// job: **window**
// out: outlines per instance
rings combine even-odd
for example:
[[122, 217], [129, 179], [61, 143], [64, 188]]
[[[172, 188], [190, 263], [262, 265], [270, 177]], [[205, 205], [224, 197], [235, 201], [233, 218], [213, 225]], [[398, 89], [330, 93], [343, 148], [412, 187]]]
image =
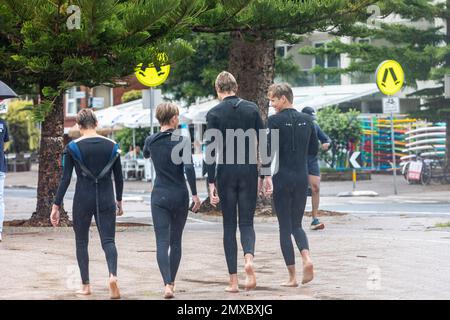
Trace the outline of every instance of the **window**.
[[[329, 68], [340, 68], [340, 55], [333, 53], [315, 56], [315, 64], [322, 67], [326, 69]], [[316, 75], [314, 81], [316, 85], [324, 85], [322, 84], [331, 85], [339, 85], [341, 82], [340, 75], [339, 74], [335, 75]], [[317, 48], [326, 47], [326, 43], [315, 43], [314, 47]]]
[[276, 55], [280, 57], [285, 58], [287, 55], [289, 51], [293, 46], [294, 45], [286, 44], [282, 44], [276, 47]]
[[75, 116], [81, 108], [81, 99], [82, 99], [78, 93], [80, 89], [80, 87], [73, 87], [66, 91], [66, 116]]
[[[375, 77], [374, 73], [366, 73], [359, 71], [355, 72], [353, 72], [351, 76], [351, 83], [353, 84], [370, 83], [374, 83], [375, 81]], [[353, 42], [360, 44], [370, 44], [371, 42], [370, 38], [356, 38]]]

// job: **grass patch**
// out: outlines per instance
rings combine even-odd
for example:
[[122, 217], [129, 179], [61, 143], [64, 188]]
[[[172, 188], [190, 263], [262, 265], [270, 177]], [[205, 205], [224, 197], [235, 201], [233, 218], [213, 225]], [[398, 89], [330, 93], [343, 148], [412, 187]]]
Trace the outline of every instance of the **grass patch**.
[[439, 223], [435, 224], [435, 226], [433, 227], [440, 228], [446, 228], [450, 227], [450, 220], [449, 222], [443, 223]]

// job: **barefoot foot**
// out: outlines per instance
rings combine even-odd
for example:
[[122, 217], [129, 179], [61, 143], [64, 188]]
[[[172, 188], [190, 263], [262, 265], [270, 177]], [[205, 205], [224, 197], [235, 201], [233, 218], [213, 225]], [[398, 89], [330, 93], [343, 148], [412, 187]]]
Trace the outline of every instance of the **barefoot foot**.
[[117, 282], [118, 281], [117, 277], [111, 276], [109, 280], [110, 296], [111, 299], [119, 299], [121, 298], [120, 293], [120, 291], [118, 287]]
[[298, 284], [295, 278], [294, 280], [290, 280], [287, 282], [281, 284], [281, 286], [286, 287], [298, 287]]
[[312, 262], [308, 262], [304, 264], [303, 269], [303, 275], [302, 284], [305, 284], [313, 280], [314, 274], [313, 270], [313, 266]]
[[166, 285], [165, 287], [165, 291], [163, 297], [166, 299], [170, 299], [174, 298], [173, 285]]
[[85, 285], [82, 285], [82, 288], [80, 290], [76, 291], [76, 294], [79, 295], [91, 295], [92, 292], [89, 284]]
[[238, 293], [239, 291], [239, 289], [237, 285], [231, 285], [227, 287], [226, 287], [225, 291], [229, 293]]
[[253, 263], [251, 262], [247, 262], [245, 265], [244, 270], [245, 268], [246, 276], [245, 288], [247, 291], [250, 290], [255, 289], [256, 285], [256, 277], [254, 272]]

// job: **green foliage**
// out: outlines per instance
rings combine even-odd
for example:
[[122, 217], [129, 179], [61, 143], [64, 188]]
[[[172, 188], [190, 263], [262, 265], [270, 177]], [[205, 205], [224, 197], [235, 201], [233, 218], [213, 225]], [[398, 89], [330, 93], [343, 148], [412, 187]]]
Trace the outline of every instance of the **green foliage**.
[[[412, 116], [424, 118], [433, 121], [445, 120], [450, 122], [450, 102], [443, 98], [443, 75], [450, 72], [450, 46], [443, 27], [437, 27], [434, 22], [436, 18], [450, 19], [450, 11], [445, 8], [445, 1], [441, 2], [422, 0], [383, 0], [377, 2], [382, 14], [379, 27], [368, 26], [364, 20], [357, 24], [346, 26], [337, 30], [333, 34], [351, 36], [355, 39], [362, 38], [370, 40], [370, 42], [360, 43], [344, 43], [337, 39], [327, 44], [327, 47], [316, 48], [308, 47], [301, 49], [299, 53], [319, 56], [328, 53], [347, 54], [351, 60], [349, 67], [337, 69], [325, 69], [317, 67], [311, 71], [317, 75], [332, 74], [350, 74], [357, 73], [374, 74], [380, 62], [390, 59], [397, 60], [402, 66], [405, 71], [405, 86], [417, 89], [417, 82], [425, 80], [436, 80], [442, 87], [417, 91], [410, 95], [420, 98], [424, 98], [425, 103], [421, 106], [423, 110], [412, 113]], [[402, 22], [388, 23], [383, 19], [390, 14], [395, 14]], [[413, 23], [420, 21], [420, 25]]]
[[10, 152], [17, 153], [35, 150], [38, 148], [39, 131], [35, 126], [32, 113], [29, 107], [32, 102], [14, 100], [14, 101], [9, 103], [8, 110], [6, 116], [6, 120], [8, 124], [11, 145], [9, 149]]
[[373, 0], [307, 0], [303, 1], [293, 0], [262, 0], [244, 1], [236, 0], [234, 1], [210, 1], [214, 8], [201, 15], [198, 25], [194, 27], [194, 31], [215, 33], [236, 31], [241, 32], [243, 36], [260, 35], [267, 39], [273, 39], [286, 40], [291, 43], [294, 41], [298, 42], [301, 35], [317, 30], [327, 31], [330, 27], [346, 24], [353, 24], [355, 17], [367, 17], [366, 9], [368, 5], [377, 2]]
[[122, 103], [124, 103], [135, 100], [143, 98], [142, 97], [142, 91], [140, 90], [132, 90], [127, 92], [126, 92], [123, 94], [121, 99]]
[[230, 40], [229, 34], [192, 34], [187, 37], [196, 52], [182, 61], [180, 61], [171, 66], [171, 74], [163, 86], [163, 90], [168, 91], [172, 94], [174, 100], [184, 100], [188, 106], [196, 101], [197, 97], [206, 97], [215, 95], [214, 82], [217, 75], [220, 71], [227, 69]]
[[343, 113], [338, 107], [327, 107], [318, 111], [317, 118], [318, 123], [321, 128], [332, 140], [331, 153], [320, 151], [320, 157], [333, 168], [335, 168], [338, 160], [347, 157], [348, 143], [350, 142], [354, 144], [359, 142], [361, 134], [361, 128], [357, 118], [359, 114], [359, 111], [353, 110]]
[[[309, 0], [304, 1], [288, 0], [206, 0], [207, 9], [196, 20], [192, 29], [195, 33], [184, 37], [191, 42], [196, 52], [193, 56], [173, 65], [173, 72], [163, 87], [165, 91], [171, 92], [176, 100], [184, 99], [188, 105], [192, 103], [199, 97], [215, 96], [213, 83], [216, 76], [220, 71], [228, 69], [229, 61], [229, 50], [232, 45], [231, 34], [240, 36], [251, 42], [255, 38], [278, 40], [284, 40], [292, 44], [300, 42], [303, 35], [316, 30], [326, 31], [330, 28], [347, 24], [352, 24], [359, 18], [367, 18], [366, 7], [376, 1], [372, 0]], [[308, 75], [303, 72], [299, 72], [291, 60], [278, 59], [272, 62], [278, 78], [296, 85], [306, 83]], [[240, 76], [252, 76], [249, 74]]]
[[[154, 0], [150, 1], [138, 0], [119, 1], [113, 0], [96, 1], [92, 0], [65, 1], [49, 0], [0, 0], [0, 77], [9, 83], [18, 93], [37, 94], [42, 95], [41, 104], [35, 111], [38, 120], [42, 121], [54, 104], [61, 101], [57, 96], [61, 97], [68, 88], [75, 85], [84, 85], [90, 87], [104, 84], [115, 85], [115, 80], [131, 74], [138, 63], [158, 63], [156, 58], [159, 52], [166, 52], [169, 57], [169, 63], [175, 62], [192, 53], [192, 48], [186, 41], [178, 39], [205, 9], [204, 0]], [[66, 23], [69, 16], [65, 11], [70, 4], [76, 4], [81, 9], [81, 29], [68, 30]]]
[[[133, 146], [133, 129], [128, 128], [124, 128], [117, 132], [117, 135], [114, 137], [119, 144], [123, 155], [127, 153], [130, 147]], [[135, 131], [135, 136], [136, 146], [140, 146], [142, 151], [143, 149], [145, 140], [148, 136], [150, 132], [150, 128], [136, 128]]]

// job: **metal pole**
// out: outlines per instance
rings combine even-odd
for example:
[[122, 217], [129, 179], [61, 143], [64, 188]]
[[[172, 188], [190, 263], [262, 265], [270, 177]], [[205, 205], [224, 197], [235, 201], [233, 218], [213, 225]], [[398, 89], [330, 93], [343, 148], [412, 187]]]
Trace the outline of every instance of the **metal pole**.
[[392, 164], [393, 172], [394, 188], [394, 192], [396, 196], [398, 193], [397, 189], [396, 176], [396, 162], [395, 145], [395, 141], [394, 122], [394, 114], [395, 113], [391, 112], [391, 133], [392, 153]]
[[135, 133], [135, 128], [133, 128], [133, 136], [132, 134], [133, 142], [133, 160], [136, 160], [136, 148]]
[[[150, 135], [154, 134], [153, 133], [153, 113], [155, 100], [154, 97], [154, 91], [153, 87], [150, 87]], [[153, 163], [151, 159], [150, 158], [151, 164], [151, 168], [150, 173], [151, 171], [151, 177], [152, 189], [154, 185], [154, 174]]]
[[375, 168], [374, 159], [374, 120], [372, 116], [371, 117], [371, 160], [372, 170], [376, 169]]
[[353, 185], [353, 192], [356, 191], [356, 169], [353, 169], [352, 175]]

